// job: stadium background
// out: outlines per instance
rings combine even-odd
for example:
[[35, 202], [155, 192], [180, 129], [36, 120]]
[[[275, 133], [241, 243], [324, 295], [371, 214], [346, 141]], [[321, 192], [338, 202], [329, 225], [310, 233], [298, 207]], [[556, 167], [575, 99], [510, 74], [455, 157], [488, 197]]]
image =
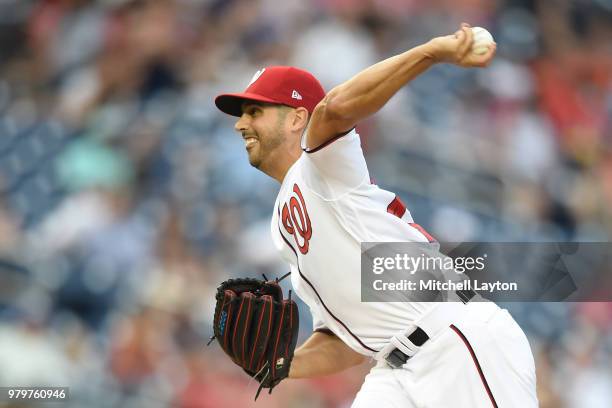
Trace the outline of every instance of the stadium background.
[[[209, 336], [215, 286], [229, 276], [279, 275], [287, 271], [270, 248], [268, 225], [277, 185], [249, 166], [241, 139], [232, 130], [233, 122], [215, 109], [212, 100], [219, 91], [241, 91], [256, 70], [268, 64], [293, 64], [313, 71], [328, 89], [374, 62], [456, 28], [462, 20], [491, 29], [498, 43], [498, 57], [488, 70], [464, 70], [438, 65], [399, 93], [377, 116], [358, 125], [373, 178], [382, 186], [400, 194], [418, 222], [441, 240], [553, 241], [570, 239], [608, 241], [612, 230], [612, 80], [612, 0], [369, 0], [180, 0], [172, 1], [2, 0], [0, 6], [0, 386], [69, 385], [73, 394], [69, 407], [250, 407], [257, 387], [214, 346], [203, 347]], [[507, 306], [528, 334], [536, 360], [541, 407], [612, 407], [612, 306], [606, 303], [515, 303]], [[287, 381], [254, 407], [348, 407], [368, 366], [334, 376], [310, 381]], [[311, 330], [303, 307], [302, 340]]]

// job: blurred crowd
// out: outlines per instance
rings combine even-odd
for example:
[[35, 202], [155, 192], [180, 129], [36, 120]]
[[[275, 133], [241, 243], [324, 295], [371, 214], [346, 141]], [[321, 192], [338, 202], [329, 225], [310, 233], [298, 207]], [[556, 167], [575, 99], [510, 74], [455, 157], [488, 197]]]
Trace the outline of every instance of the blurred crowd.
[[[463, 20], [490, 29], [499, 45], [496, 61], [486, 70], [464, 70], [450, 66], [436, 66], [398, 93], [380, 113], [358, 125], [371, 174], [378, 184], [401, 195], [417, 221], [441, 241], [610, 241], [612, 232], [612, 0], [98, 0], [4, 0], [0, 2], [0, 386], [54, 385], [71, 387], [70, 407], [348, 407], [369, 366], [313, 381], [287, 381], [253, 405], [256, 386], [213, 345], [204, 347], [210, 335], [216, 284], [232, 276], [284, 275], [287, 267], [278, 261], [269, 239], [269, 218], [278, 185], [249, 166], [242, 141], [233, 131], [233, 121], [216, 110], [212, 101], [217, 92], [242, 91], [255, 71], [267, 65], [295, 65], [312, 71], [328, 90], [370, 65], [439, 35], [452, 34]], [[506, 305], [527, 333], [536, 359], [541, 408], [612, 407], [612, 303], [514, 303]], [[301, 340], [312, 331], [306, 307], [302, 307]]]

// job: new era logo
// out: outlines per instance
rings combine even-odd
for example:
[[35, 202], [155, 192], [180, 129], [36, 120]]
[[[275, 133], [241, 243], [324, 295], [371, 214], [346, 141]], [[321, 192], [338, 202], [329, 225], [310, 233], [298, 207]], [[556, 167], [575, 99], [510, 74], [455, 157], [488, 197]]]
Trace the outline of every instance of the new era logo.
[[303, 99], [301, 95], [295, 90], [293, 90], [292, 93], [291, 98], [294, 99], [301, 100]]

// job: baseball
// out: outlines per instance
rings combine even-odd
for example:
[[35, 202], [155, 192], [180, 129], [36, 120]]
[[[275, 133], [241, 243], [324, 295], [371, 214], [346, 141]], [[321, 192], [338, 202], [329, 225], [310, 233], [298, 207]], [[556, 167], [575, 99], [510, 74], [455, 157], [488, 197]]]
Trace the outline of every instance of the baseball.
[[488, 46], [494, 43], [493, 37], [489, 31], [484, 28], [480, 27], [473, 27], [472, 30], [474, 36], [474, 40], [472, 48], [472, 52], [479, 55], [484, 54], [488, 51]]

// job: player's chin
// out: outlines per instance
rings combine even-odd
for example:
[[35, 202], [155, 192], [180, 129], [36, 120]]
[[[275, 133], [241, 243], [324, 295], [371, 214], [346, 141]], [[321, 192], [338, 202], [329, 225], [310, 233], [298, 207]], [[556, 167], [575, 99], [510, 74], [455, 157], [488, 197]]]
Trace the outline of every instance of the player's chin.
[[255, 149], [251, 149], [248, 151], [248, 155], [249, 163], [250, 163], [252, 167], [259, 168], [261, 164], [261, 159], [258, 153], [253, 150]]

